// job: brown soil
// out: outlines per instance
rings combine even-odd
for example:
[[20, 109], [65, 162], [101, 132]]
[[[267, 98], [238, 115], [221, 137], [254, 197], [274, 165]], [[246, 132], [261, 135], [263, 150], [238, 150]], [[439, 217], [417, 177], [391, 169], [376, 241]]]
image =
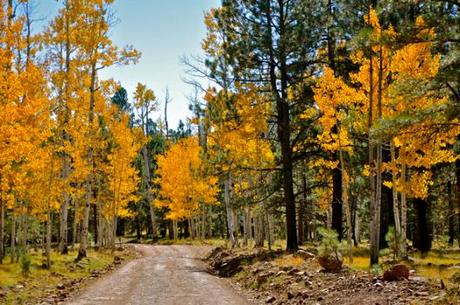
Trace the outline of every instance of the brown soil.
[[[419, 277], [410, 277], [406, 280], [388, 282], [379, 277], [375, 277], [366, 272], [358, 272], [346, 269], [336, 273], [325, 273], [312, 255], [306, 258], [303, 254], [304, 262], [294, 266], [282, 263], [292, 261], [289, 256], [284, 256], [278, 260], [264, 259], [258, 261], [253, 257], [251, 261], [244, 261], [240, 264], [233, 264], [239, 271], [232, 279], [242, 287], [247, 290], [263, 303], [270, 304], [303, 304], [358, 305], [379, 305], [389, 304], [393, 305], [406, 304], [450, 304], [444, 303], [446, 292], [440, 289], [439, 285]], [[241, 253], [220, 249], [219, 251], [215, 250], [211, 256], [207, 258], [211, 266], [219, 266], [219, 260], [232, 261], [238, 261], [237, 257], [242, 256], [246, 257], [250, 254], [246, 252]]]

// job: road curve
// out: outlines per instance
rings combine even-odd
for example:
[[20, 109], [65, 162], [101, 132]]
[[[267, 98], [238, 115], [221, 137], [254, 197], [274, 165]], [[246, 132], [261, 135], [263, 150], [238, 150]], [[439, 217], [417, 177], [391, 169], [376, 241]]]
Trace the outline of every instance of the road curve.
[[129, 262], [121, 268], [98, 280], [74, 298], [63, 304], [70, 305], [182, 305], [249, 305], [250, 303], [245, 297], [238, 294], [227, 281], [207, 273], [205, 265], [200, 259], [209, 249], [208, 247], [180, 246], [166, 246], [136, 245], [137, 249], [143, 253], [143, 257]]

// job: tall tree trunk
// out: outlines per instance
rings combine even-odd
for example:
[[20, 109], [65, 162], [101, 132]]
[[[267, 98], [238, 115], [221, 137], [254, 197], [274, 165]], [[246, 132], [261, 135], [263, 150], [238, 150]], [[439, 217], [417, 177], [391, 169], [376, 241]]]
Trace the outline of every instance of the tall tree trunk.
[[[371, 229], [370, 247], [371, 253], [370, 262], [371, 266], [377, 264], [379, 260], [380, 223], [380, 211], [381, 203], [380, 199], [381, 189], [381, 158], [382, 151], [380, 142], [378, 142], [376, 147], [374, 145], [374, 140], [372, 137], [371, 131], [373, 124], [373, 115], [374, 81], [373, 53], [370, 55], [370, 81], [369, 104], [369, 121], [368, 125], [369, 131], [369, 158], [370, 180], [371, 225], [370, 231]], [[379, 86], [378, 91], [378, 105], [381, 106], [381, 87], [382, 85], [380, 77], [382, 71], [379, 66], [379, 77], [378, 82]], [[377, 149], [377, 166], [373, 163], [376, 161], [374, 155], [375, 148]], [[380, 66], [382, 63], [382, 59], [380, 58]]]
[[228, 236], [232, 246], [232, 248], [236, 246], [237, 244], [234, 234], [234, 222], [232, 210], [230, 200], [230, 198], [231, 178], [229, 173], [224, 182], [224, 200], [226, 211], [227, 218], [227, 222]]
[[369, 133], [368, 145], [369, 153], [368, 151], [369, 159], [369, 187], [370, 209], [371, 222], [370, 223], [370, 251], [371, 249], [370, 265], [378, 264], [379, 247], [378, 244], [379, 237], [378, 234], [379, 228], [376, 222], [380, 221], [380, 215], [377, 215], [376, 199], [375, 178], [375, 169], [374, 160], [375, 162], [374, 154], [375, 148], [371, 134], [370, 130], [371, 130], [373, 122], [373, 96], [374, 92], [373, 75], [373, 58], [371, 55], [370, 62], [370, 82], [369, 105], [368, 123]]
[[[96, 203], [92, 205], [93, 223], [93, 230], [94, 234], [93, 237], [96, 250], [97, 249], [100, 247], [100, 241], [101, 243], [100, 234], [100, 230], [98, 214], [98, 208], [97, 195], [95, 195], [95, 197]], [[97, 191], [94, 192], [97, 194]]]
[[360, 233], [361, 227], [361, 210], [362, 206], [360, 198], [358, 197], [359, 198], [355, 198], [355, 203], [356, 201], [354, 212], [353, 210], [354, 218], [354, 233], [353, 231], [354, 242], [355, 246], [359, 246], [361, 242], [360, 236], [361, 232]]
[[14, 207], [13, 208], [11, 219], [11, 240], [10, 242], [11, 262], [14, 263], [17, 255], [16, 242], [16, 225], [17, 221]]
[[145, 187], [146, 197], [149, 208], [150, 223], [152, 232], [152, 238], [154, 241], [157, 237], [156, 232], [156, 219], [153, 204], [152, 192], [150, 178], [151, 180], [150, 165], [147, 146], [145, 144], [142, 149], [143, 165], [144, 169], [143, 174], [144, 172]]
[[[455, 196], [457, 211], [457, 219], [459, 227], [459, 231], [460, 229], [460, 159], [457, 159], [455, 163], [456, 184], [455, 187]], [[458, 234], [459, 242], [459, 248], [460, 246], [460, 234]], [[458, 141], [460, 137], [458, 137], [457, 140]]]
[[202, 205], [201, 222], [201, 239], [204, 240], [206, 236], [206, 212], [205, 207], [206, 206]]
[[349, 200], [349, 196], [348, 192], [349, 188], [348, 178], [345, 165], [342, 148], [339, 151], [339, 157], [342, 175], [342, 184], [343, 188], [342, 197], [342, 201], [345, 207], [346, 211], [347, 233], [348, 255], [350, 263], [354, 262], [353, 261], [353, 257], [352, 228], [353, 230], [352, 223], [352, 213], [351, 206]]
[[76, 197], [74, 200], [74, 218], [72, 226], [72, 243], [71, 247], [73, 251], [75, 244], [76, 243], [78, 242], [77, 238], [78, 236], [77, 231], [78, 219], [78, 215], [79, 201]]
[[452, 190], [452, 183], [448, 180], [447, 187], [448, 207], [448, 235], [449, 237], [448, 244], [452, 247], [454, 243], [455, 237], [456, 239], [455, 220], [454, 201], [453, 197], [454, 193]]
[[414, 241], [414, 247], [423, 253], [427, 253], [431, 249], [432, 241], [432, 235], [430, 221], [430, 211], [429, 202], [423, 199], [415, 198], [414, 201], [414, 206], [416, 214], [416, 219]]
[[[331, 228], [337, 232], [339, 241], [341, 241], [343, 237], [343, 216], [342, 193], [343, 181], [341, 168], [340, 159], [337, 153], [332, 154], [333, 161], [338, 161], [339, 163], [337, 167], [332, 171], [333, 182], [332, 205], [332, 217]], [[327, 30], [327, 46], [328, 62], [329, 66], [335, 73], [336, 67], [336, 60], [335, 55], [336, 51], [335, 44], [335, 40], [333, 36], [332, 25]], [[334, 12], [332, 0], [328, 0], [328, 5], [327, 3], [329, 17], [332, 21]], [[337, 132], [337, 126], [334, 127], [335, 132]], [[332, 22], [329, 24], [333, 24]]]
[[268, 249], [271, 250], [274, 243], [275, 239], [274, 229], [273, 216], [269, 211], [270, 210], [265, 210], [266, 220], [267, 233]]
[[104, 219], [102, 215], [102, 204], [99, 199], [95, 205], [96, 207], [96, 211], [97, 231], [95, 231], [95, 235], [97, 240], [97, 246], [99, 247], [103, 247], [104, 245]]
[[255, 232], [254, 237], [255, 243], [255, 247], [259, 248], [264, 246], [264, 226], [263, 213], [259, 211], [255, 217], [254, 220], [254, 226]]
[[402, 187], [403, 191], [401, 194], [401, 239], [402, 243], [401, 248], [401, 254], [402, 258], [407, 258], [407, 205], [406, 184], [407, 172], [406, 174], [407, 169], [405, 164], [403, 164], [402, 167], [401, 171], [402, 181], [403, 186]]
[[60, 208], [60, 216], [59, 223], [60, 221], [59, 232], [59, 244], [58, 249], [61, 254], [67, 254], [68, 252], [67, 244], [68, 242], [68, 223], [67, 225], [68, 217], [68, 213], [70, 197], [68, 193], [64, 193], [64, 201]]
[[[381, 189], [380, 196], [381, 207], [380, 222], [380, 233], [379, 248], [383, 249], [388, 247], [388, 243], [385, 238], [390, 226], [395, 226], [395, 222], [393, 208], [393, 193], [392, 189], [383, 184], [384, 181], [391, 181], [392, 177], [391, 173], [387, 172], [382, 173], [380, 191]], [[387, 164], [391, 164], [391, 154], [389, 150], [382, 147], [382, 162]]]
[[171, 219], [168, 223], [168, 236], [170, 240], [174, 240], [174, 225], [172, 220]]
[[[5, 255], [4, 241], [5, 223], [5, 209], [3, 199], [3, 192], [4, 191], [0, 190], [0, 264], [3, 264], [3, 259]], [[0, 185], [1, 183], [1, 175], [0, 177]]]
[[[61, 132], [62, 147], [70, 140], [69, 135], [65, 130], [65, 128], [69, 122], [70, 112], [67, 104], [70, 96], [70, 62], [71, 58], [70, 25], [69, 15], [67, 12], [65, 19], [66, 36], [65, 49], [65, 74], [64, 93], [64, 97], [61, 102], [62, 103], [62, 107], [60, 115], [64, 115], [63, 122], [63, 129]], [[66, 187], [65, 187], [63, 196], [64, 200], [60, 208], [59, 246], [58, 247], [61, 254], [68, 254], [68, 211], [70, 203], [70, 195]], [[65, 182], [70, 175], [71, 167], [71, 161], [68, 154], [64, 152], [63, 157], [62, 178]], [[67, 0], [65, 3], [65, 10], [70, 10], [70, 2]]]
[[46, 229], [46, 268], [49, 269], [51, 268], [51, 260], [50, 256], [51, 250], [51, 226], [52, 222], [51, 215], [51, 209], [49, 203], [48, 204], [47, 214]]
[[[397, 183], [397, 179], [396, 156], [396, 151], [395, 153], [396, 148], [393, 141], [391, 141], [390, 146], [391, 162], [393, 167], [392, 172], [392, 179], [393, 187], [392, 185], [393, 199], [393, 212], [395, 227], [395, 232], [397, 237], [395, 242], [399, 243], [401, 234], [400, 213], [398, 198], [398, 192], [396, 187]], [[398, 245], [397, 249], [400, 249], [400, 245]], [[396, 254], [399, 255], [399, 253]]]
[[[85, 201], [82, 224], [81, 233], [80, 244], [78, 253], [77, 260], [87, 257], [87, 252], [89, 221], [90, 212], [92, 196], [93, 192], [93, 186], [94, 154], [94, 150], [93, 145], [91, 142], [90, 145], [88, 155], [88, 165], [90, 169], [89, 172], [86, 183], [86, 192]], [[92, 134], [93, 132], [94, 116], [95, 94], [96, 88], [95, 89], [97, 72], [96, 68], [96, 64], [94, 61], [91, 66], [91, 77], [90, 92], [89, 115], [89, 133]]]
[[298, 238], [299, 244], [303, 244], [308, 236], [306, 233], [306, 228], [308, 224], [307, 217], [308, 194], [307, 185], [307, 177], [305, 173], [302, 173], [302, 199], [299, 208], [298, 219], [300, 219], [300, 222], [298, 224]]
[[304, 203], [303, 201], [299, 201], [297, 204], [297, 228], [298, 244], [301, 245], [303, 244], [304, 240]]
[[244, 210], [244, 235], [243, 244], [246, 248], [248, 246], [248, 242], [251, 238], [251, 211], [250, 207], [245, 207]]
[[112, 218], [112, 222], [111, 239], [111, 244], [112, 252], [114, 252], [116, 248], [116, 244], [117, 230], [117, 216], [113, 216]]
[[[293, 166], [291, 140], [290, 109], [287, 93], [288, 87], [287, 62], [286, 52], [284, 42], [278, 46], [279, 50], [275, 56], [272, 33], [271, 31], [268, 37], [269, 55], [269, 70], [271, 90], [276, 101], [277, 125], [278, 141], [281, 147], [281, 171], [282, 175], [283, 199], [286, 211], [286, 231], [287, 235], [286, 250], [289, 252], [296, 251], [298, 247], [296, 221], [296, 213], [294, 192], [293, 185]], [[279, 38], [282, 42], [285, 37], [285, 5], [284, 1], [278, 0], [279, 17]], [[272, 24], [272, 10], [270, 1], [267, 1], [266, 12], [267, 23], [271, 28]], [[280, 90], [278, 89], [278, 82], [280, 83]], [[279, 66], [279, 74], [277, 71], [277, 66]], [[278, 54], [277, 61], [274, 57]]]
[[332, 229], [337, 232], [339, 241], [341, 241], [343, 237], [343, 224], [342, 220], [343, 216], [342, 195], [342, 185], [343, 180], [342, 177], [342, 172], [340, 168], [340, 164], [332, 171], [333, 180], [332, 213]]

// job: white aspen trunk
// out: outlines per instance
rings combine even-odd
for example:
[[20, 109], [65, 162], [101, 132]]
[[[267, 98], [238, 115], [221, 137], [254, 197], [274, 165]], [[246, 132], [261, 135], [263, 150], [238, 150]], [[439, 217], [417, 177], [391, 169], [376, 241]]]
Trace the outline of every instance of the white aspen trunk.
[[79, 203], [78, 205], [79, 200], [75, 198], [74, 203], [74, 218], [72, 230], [72, 243], [71, 247], [73, 251], [75, 244], [76, 242], [77, 244], [77, 238], [78, 234], [77, 233], [78, 217], [78, 213]]
[[347, 234], [348, 255], [350, 263], [354, 262], [353, 261], [353, 255], [352, 232], [352, 213], [348, 195], [349, 187], [349, 182], [347, 173], [345, 167], [343, 152], [341, 148], [339, 151], [340, 162], [342, 174], [342, 203], [344, 204], [346, 211]]
[[[77, 260], [87, 257], [88, 236], [89, 224], [90, 209], [91, 205], [92, 186], [91, 177], [88, 177], [88, 180], [86, 184], [86, 189], [85, 204], [83, 213], [83, 217], [81, 225], [81, 229], [79, 249], [78, 253]], [[89, 157], [92, 161], [92, 149]], [[93, 174], [88, 174], [91, 176]]]
[[201, 238], [203, 241], [206, 237], [205, 235], [206, 233], [206, 214], [204, 205], [202, 206], [201, 223]]
[[49, 269], [51, 268], [51, 260], [50, 256], [51, 250], [51, 225], [52, 221], [51, 216], [51, 212], [49, 204], [48, 205], [47, 213], [46, 232], [46, 268]]
[[208, 233], [209, 238], [212, 238], [212, 225], [213, 221], [212, 218], [212, 214], [211, 207], [208, 207], [207, 213], [208, 223], [208, 231], [207, 235]]
[[115, 251], [116, 247], [116, 243], [117, 225], [117, 216], [113, 216], [112, 223], [112, 227], [110, 239], [111, 243], [112, 253]]
[[[93, 190], [92, 186], [94, 177], [93, 176], [93, 172], [94, 150], [93, 145], [91, 142], [90, 145], [88, 155], [88, 165], [90, 168], [86, 183], [86, 190], [85, 203], [82, 222], [80, 244], [77, 259], [78, 260], [88, 256], [87, 255], [88, 231], [89, 227], [89, 219], [91, 203], [92, 194]], [[94, 113], [95, 97], [96, 70], [96, 63], [93, 62], [91, 66], [91, 75], [90, 94], [89, 117], [89, 131], [91, 135], [93, 133]]]
[[[22, 213], [19, 217], [18, 222], [17, 234], [18, 244], [18, 257], [23, 253], [24, 249], [23, 250], [24, 236], [25, 233], [24, 228], [24, 216]], [[23, 203], [22, 201], [21, 203]]]
[[14, 207], [13, 206], [11, 225], [11, 262], [13, 263], [15, 262], [16, 254], [16, 219]]
[[227, 219], [227, 226], [229, 238], [232, 247], [233, 249], [236, 245], [236, 240], [234, 234], [234, 230], [233, 223], [234, 225], [233, 215], [230, 203], [230, 191], [231, 179], [229, 174], [228, 176], [224, 183], [224, 200], [226, 209]]
[[[69, 118], [69, 110], [67, 98], [69, 98], [69, 82], [71, 49], [70, 34], [70, 22], [67, 14], [65, 14], [66, 41], [65, 44], [65, 71], [64, 98], [62, 101], [63, 106], [60, 115], [64, 115], [64, 127], [68, 124]], [[61, 205], [60, 209], [59, 228], [59, 242], [58, 249], [61, 254], [68, 254], [68, 211], [70, 204], [70, 195], [66, 187], [64, 194], [64, 201]], [[68, 179], [71, 170], [70, 159], [68, 155], [64, 154], [63, 158], [62, 177], [64, 180]], [[64, 145], [66, 141], [69, 141], [69, 134], [63, 130], [61, 132], [61, 139]], [[69, 1], [65, 1], [65, 10], [70, 10], [70, 5]]]
[[143, 174], [144, 174], [146, 198], [149, 206], [149, 212], [152, 235], [153, 240], [157, 239], [156, 238], [156, 219], [154, 211], [152, 193], [150, 181], [151, 177], [150, 171], [150, 167], [148, 157], [148, 153], [147, 146], [144, 145], [142, 149], [143, 165], [144, 169]]
[[177, 220], [174, 220], [173, 223], [173, 236], [174, 240], [177, 240], [178, 238], [178, 229]]
[[239, 220], [239, 216], [237, 211], [232, 207], [231, 210], [232, 216], [234, 223], [233, 222], [234, 235], [236, 242], [237, 246], [238, 245], [240, 232]]
[[193, 229], [192, 218], [191, 218], [187, 219], [187, 220], [189, 228], [189, 232], [190, 236], [191, 239], [194, 240], [194, 234]]
[[248, 242], [251, 237], [249, 236], [251, 235], [250, 228], [250, 207], [245, 207], [244, 210], [244, 230], [243, 243], [244, 247], [246, 247], [248, 246]]
[[354, 231], [356, 243], [359, 244], [361, 243], [360, 235], [361, 217], [361, 210], [362, 206], [360, 198], [356, 198], [357, 202], [356, 210]]
[[255, 217], [254, 216], [255, 223], [254, 221], [255, 233], [255, 247], [263, 247], [264, 243], [264, 236], [263, 232], [264, 228], [263, 227], [263, 214], [260, 212], [259, 211]]
[[401, 234], [400, 211], [398, 199], [398, 192], [396, 187], [397, 183], [396, 153], [395, 150], [396, 149], [393, 141], [391, 141], [390, 146], [391, 160], [393, 168], [392, 171], [392, 181], [393, 185], [392, 189], [393, 197], [393, 210], [395, 225], [395, 232], [396, 236], [395, 240], [397, 244], [397, 248], [398, 250], [395, 256], [399, 256], [399, 249], [402, 247], [399, 244]]
[[407, 239], [406, 235], [407, 229], [407, 208], [406, 189], [407, 173], [406, 166], [404, 163], [402, 166], [402, 171], [401, 175], [403, 186], [402, 185], [403, 190], [401, 194], [401, 239], [402, 243], [401, 248], [401, 254], [403, 258], [407, 258]]
[[269, 246], [272, 245], [274, 245], [275, 241], [275, 228], [273, 215], [269, 212], [267, 211], [268, 222], [267, 223], [269, 235], [268, 238], [269, 242]]
[[28, 253], [28, 245], [27, 240], [28, 242], [29, 224], [29, 218], [28, 216], [30, 212], [29, 208], [27, 206], [27, 214], [23, 215], [22, 235], [21, 246], [21, 250], [24, 254]]
[[58, 248], [60, 253], [63, 254], [67, 254], [68, 251], [67, 246], [67, 241], [68, 243], [67, 236], [68, 227], [67, 225], [68, 215], [68, 211], [70, 203], [70, 197], [68, 193], [64, 193], [64, 201], [61, 205], [60, 210], [60, 215], [59, 221], [60, 225], [59, 230], [59, 244]]
[[98, 197], [98, 199], [96, 203], [96, 220], [95, 218], [96, 224], [97, 222], [95, 236], [97, 241], [96, 246], [97, 249], [101, 248], [103, 245], [103, 228], [102, 221], [103, 221], [101, 213], [102, 207]]

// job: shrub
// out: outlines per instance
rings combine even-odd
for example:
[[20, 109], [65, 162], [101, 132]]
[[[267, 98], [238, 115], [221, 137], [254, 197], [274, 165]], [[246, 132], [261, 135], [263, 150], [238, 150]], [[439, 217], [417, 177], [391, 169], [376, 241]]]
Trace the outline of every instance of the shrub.
[[390, 226], [385, 236], [385, 239], [388, 244], [389, 248], [388, 248], [390, 253], [393, 257], [393, 261], [397, 261], [400, 255], [401, 246], [403, 242], [403, 240], [399, 234], [398, 234], [393, 226]]
[[31, 262], [31, 258], [30, 256], [26, 254], [22, 254], [20, 258], [20, 262], [21, 272], [24, 277], [26, 277], [28, 276], [30, 272]]
[[334, 231], [330, 229], [326, 228], [319, 228], [319, 233], [322, 237], [321, 242], [318, 248], [318, 253], [319, 257], [318, 260], [321, 266], [327, 271], [339, 271], [342, 267], [343, 261], [343, 257], [341, 252], [343, 245], [339, 242], [338, 238], [338, 234]]

